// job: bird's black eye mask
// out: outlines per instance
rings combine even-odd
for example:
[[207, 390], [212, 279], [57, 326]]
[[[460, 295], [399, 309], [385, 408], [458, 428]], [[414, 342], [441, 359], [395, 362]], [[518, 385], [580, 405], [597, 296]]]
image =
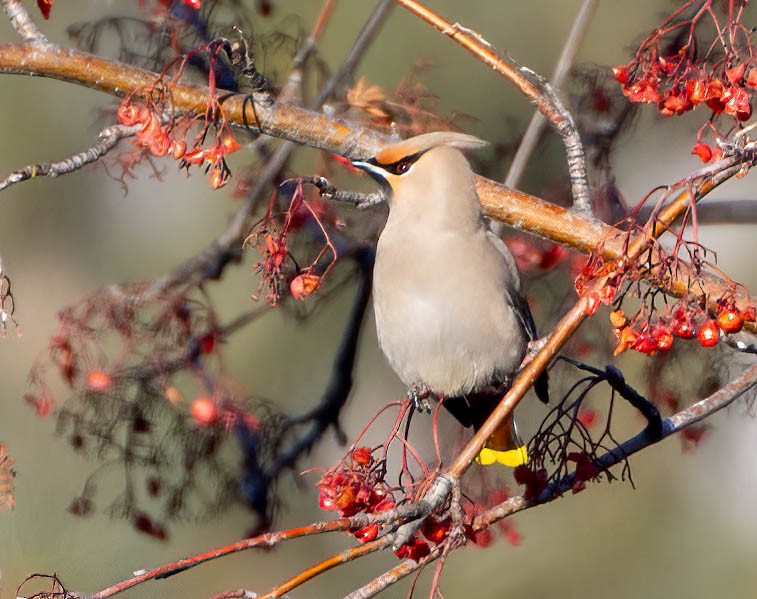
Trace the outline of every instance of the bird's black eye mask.
[[384, 164], [377, 161], [375, 157], [364, 161], [373, 165], [391, 174], [399, 176], [407, 172], [412, 165], [424, 154], [426, 150], [424, 150], [408, 156], [406, 156], [395, 162], [388, 164]]

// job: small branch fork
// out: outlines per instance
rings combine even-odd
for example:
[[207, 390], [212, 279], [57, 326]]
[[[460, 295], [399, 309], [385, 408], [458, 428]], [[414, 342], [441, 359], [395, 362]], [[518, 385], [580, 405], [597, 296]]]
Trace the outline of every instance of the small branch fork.
[[97, 161], [114, 148], [122, 138], [133, 136], [143, 125], [127, 127], [122, 125], [113, 125], [101, 131], [98, 135], [96, 144], [84, 151], [57, 162], [35, 164], [26, 166], [19, 170], [15, 171], [0, 181], [0, 192], [14, 184], [38, 177], [55, 177], [73, 172], [86, 165]]
[[548, 82], [538, 74], [519, 64], [512, 58], [499, 56], [490, 44], [477, 33], [456, 24], [452, 24], [415, 0], [396, 0], [396, 2], [462, 46], [477, 58], [509, 80], [529, 99], [548, 120], [560, 136], [566, 148], [569, 173], [571, 180], [574, 210], [587, 217], [592, 218], [591, 199], [587, 176], [585, 155], [579, 133], [572, 116]]

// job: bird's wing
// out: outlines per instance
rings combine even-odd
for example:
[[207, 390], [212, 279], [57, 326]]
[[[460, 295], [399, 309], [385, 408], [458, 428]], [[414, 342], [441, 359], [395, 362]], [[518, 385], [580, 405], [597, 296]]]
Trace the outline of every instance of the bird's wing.
[[[528, 337], [532, 341], [538, 339], [538, 332], [529, 306], [521, 290], [520, 283], [520, 276], [514, 258], [504, 242], [491, 231], [487, 231], [490, 240], [502, 256], [513, 285], [506, 286], [505, 291], [509, 302], [514, 308], [516, 315]], [[537, 379], [534, 384], [534, 389], [539, 399], [544, 403], [549, 403], [549, 383], [546, 369]]]
[[516, 314], [530, 341], [538, 338], [536, 326], [528, 304], [522, 293], [520, 282], [520, 275], [514, 258], [505, 244], [500, 238], [490, 231], [487, 231], [487, 235], [490, 241], [500, 253], [506, 266], [511, 285], [507, 286], [504, 290], [508, 297], [509, 302], [515, 309]]

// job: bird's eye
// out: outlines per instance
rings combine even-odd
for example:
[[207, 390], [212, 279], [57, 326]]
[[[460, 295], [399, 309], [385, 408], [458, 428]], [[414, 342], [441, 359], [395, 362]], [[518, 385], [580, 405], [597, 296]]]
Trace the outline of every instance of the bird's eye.
[[408, 171], [411, 165], [410, 161], [406, 159], [402, 159], [402, 160], [398, 162], [395, 169], [397, 174], [402, 174]]

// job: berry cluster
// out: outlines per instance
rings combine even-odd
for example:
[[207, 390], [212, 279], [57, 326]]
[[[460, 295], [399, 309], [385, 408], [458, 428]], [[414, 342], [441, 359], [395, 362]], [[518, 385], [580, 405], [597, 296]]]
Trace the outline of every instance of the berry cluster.
[[[274, 196], [264, 217], [252, 227], [251, 232], [244, 242], [244, 247], [254, 247], [263, 259], [254, 265], [261, 281], [258, 290], [252, 297], [257, 302], [264, 288], [268, 290], [264, 298], [272, 305], [277, 305], [287, 288], [294, 299], [303, 300], [319, 290], [323, 281], [335, 263], [338, 256], [329, 231], [340, 226], [338, 218], [317, 198], [307, 198], [302, 180], [290, 180], [282, 184], [279, 198]], [[292, 241], [297, 240], [301, 242], [305, 236], [291, 234], [301, 230], [306, 224], [315, 225], [314, 230], [320, 233], [321, 243], [316, 256], [309, 265], [303, 266], [293, 255]], [[274, 204], [280, 198], [286, 199], [292, 193], [285, 211], [274, 213]]]
[[732, 297], [719, 300], [717, 313], [713, 319], [701, 308], [691, 306], [683, 302], [677, 304], [665, 314], [657, 316], [654, 323], [637, 315], [631, 322], [621, 309], [611, 312], [610, 318], [618, 343], [615, 351], [616, 355], [628, 349], [633, 349], [638, 352], [650, 355], [660, 351], [665, 351], [671, 348], [675, 338], [687, 340], [696, 338], [703, 347], [711, 347], [717, 344], [720, 338], [720, 333], [731, 334], [740, 331], [745, 320], [754, 320], [755, 310], [751, 307], [742, 313], [736, 306]]
[[723, 67], [719, 75], [712, 71], [693, 71], [685, 78], [676, 78], [674, 74], [680, 70], [680, 64], [658, 57], [654, 63], [639, 64], [636, 59], [627, 65], [614, 67], [613, 72], [616, 79], [622, 86], [623, 91], [630, 101], [657, 104], [659, 112], [665, 116], [681, 115], [703, 104], [711, 110], [713, 115], [724, 113], [740, 121], [747, 121], [752, 115], [751, 98], [757, 86], [757, 66], [745, 62], [729, 67]]
[[[578, 295], [586, 298], [585, 312], [590, 316], [595, 314], [601, 304], [615, 305], [616, 309], [609, 315], [617, 341], [615, 356], [629, 349], [649, 355], [671, 349], [675, 338], [688, 340], [696, 338], [703, 347], [711, 347], [717, 344], [721, 333], [732, 334], [740, 331], [745, 321], [755, 321], [755, 307], [751, 306], [742, 311], [737, 306], [733, 295], [727, 295], [718, 300], [715, 314], [709, 314], [700, 304], [699, 300], [690, 302], [685, 298], [661, 314], [655, 309], [653, 299], [645, 301], [645, 305], [630, 318], [620, 307], [626, 294], [632, 287], [632, 281], [641, 278], [641, 274], [625, 259], [607, 261], [595, 254], [590, 257], [577, 277], [574, 286]], [[606, 282], [599, 290], [590, 290], [590, 284], [603, 276], [609, 277]]]
[[141, 101], [135, 100], [130, 96], [123, 100], [117, 111], [117, 119], [120, 124], [127, 126], [142, 125], [136, 134], [135, 144], [157, 157], [171, 155], [174, 159], [179, 160], [182, 167], [193, 165], [204, 165], [212, 187], [218, 189], [226, 184], [231, 174], [225, 160], [225, 156], [239, 149], [240, 145], [229, 132], [224, 131], [224, 126], [212, 146], [203, 147], [197, 143], [188, 151], [186, 141], [187, 127], [170, 127], [162, 122], [161, 111]]
[[[359, 513], [373, 514], [383, 512], [395, 507], [395, 502], [391, 492], [383, 479], [385, 472], [382, 464], [375, 460], [370, 449], [366, 447], [358, 447], [350, 453], [347, 460], [325, 473], [317, 485], [319, 489], [319, 507], [326, 511], [337, 511], [343, 517], [349, 517]], [[380, 530], [380, 523], [373, 523], [350, 532], [363, 543], [376, 539]]]
[[662, 115], [668, 116], [681, 115], [703, 104], [711, 111], [712, 117], [700, 131], [698, 142], [692, 150], [704, 163], [720, 157], [720, 149], [712, 148], [700, 139], [706, 127], [718, 135], [715, 125], [716, 117], [723, 115], [730, 117], [730, 122], [740, 123], [749, 120], [752, 115], [752, 101], [757, 85], [757, 60], [754, 53], [753, 30], [741, 23], [746, 3], [730, 3], [730, 9], [723, 15], [718, 14], [720, 7], [712, 0], [686, 1], [643, 41], [633, 59], [627, 64], [614, 67], [613, 72], [616, 80], [621, 84], [624, 95], [632, 102], [655, 104]]

